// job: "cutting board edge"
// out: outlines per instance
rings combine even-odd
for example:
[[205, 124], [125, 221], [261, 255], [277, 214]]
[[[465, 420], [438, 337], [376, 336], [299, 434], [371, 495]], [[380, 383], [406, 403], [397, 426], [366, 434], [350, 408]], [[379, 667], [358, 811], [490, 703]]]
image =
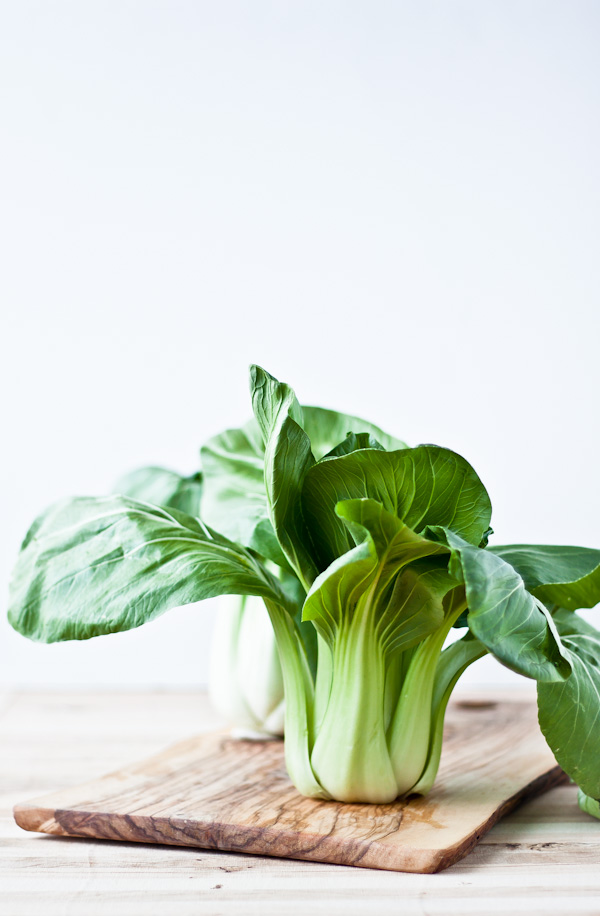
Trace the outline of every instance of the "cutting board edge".
[[159, 843], [236, 853], [269, 856], [385, 870], [427, 874], [442, 871], [465, 857], [497, 821], [520, 803], [564, 782], [567, 778], [559, 766], [555, 765], [517, 791], [479, 825], [472, 834], [450, 847], [441, 848], [386, 844], [380, 841], [350, 840], [340, 847], [340, 841], [320, 834], [300, 833], [279, 828], [253, 828], [246, 826], [242, 832], [236, 824], [195, 821], [179, 818], [126, 815], [78, 810], [44, 808], [32, 803], [15, 804], [13, 812], [16, 823], [24, 830], [60, 836], [127, 842]]
[[437, 873], [459, 862], [470, 852], [501, 818], [513, 811], [521, 804], [538, 796], [555, 787], [565, 783], [569, 778], [559, 765], [555, 764], [548, 770], [531, 781], [512, 795], [475, 829], [470, 836], [450, 847], [436, 850], [436, 867], [432, 869], [430, 873]]
[[[375, 841], [350, 841], [340, 848], [340, 841], [327, 836], [270, 828], [244, 828], [241, 843], [239, 826], [235, 825], [162, 817], [123, 815], [108, 813], [46, 809], [23, 804], [13, 806], [15, 822], [24, 830], [57, 836], [102, 841], [111, 841], [168, 845], [237, 854], [282, 858], [326, 864], [426, 874], [440, 870], [441, 863], [447, 850], [385, 845]], [[193, 833], [186, 832], [189, 824], [193, 824]]]

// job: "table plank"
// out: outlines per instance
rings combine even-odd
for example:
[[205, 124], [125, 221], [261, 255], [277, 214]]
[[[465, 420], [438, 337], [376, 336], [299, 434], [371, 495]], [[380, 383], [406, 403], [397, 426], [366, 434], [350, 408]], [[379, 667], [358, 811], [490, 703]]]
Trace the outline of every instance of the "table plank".
[[191, 692], [62, 692], [20, 692], [5, 696], [0, 706], [0, 916], [171, 916], [288, 914], [295, 916], [343, 912], [347, 916], [370, 913], [428, 916], [511, 912], [511, 916], [542, 916], [572, 913], [595, 916], [600, 912], [600, 823], [578, 811], [574, 786], [561, 786], [522, 806], [495, 826], [477, 848], [461, 862], [439, 875], [406, 874], [190, 849], [27, 835], [16, 826], [10, 812], [15, 801], [78, 783], [156, 752], [167, 744], [222, 725], [202, 694]]

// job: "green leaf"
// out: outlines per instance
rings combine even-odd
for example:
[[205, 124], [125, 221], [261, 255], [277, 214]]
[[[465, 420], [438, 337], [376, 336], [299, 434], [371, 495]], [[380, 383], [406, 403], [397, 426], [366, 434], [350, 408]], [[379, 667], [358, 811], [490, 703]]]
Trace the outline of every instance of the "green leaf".
[[327, 565], [351, 547], [351, 539], [334, 510], [341, 499], [371, 498], [381, 503], [386, 510], [401, 520], [416, 533], [431, 525], [440, 525], [450, 528], [472, 543], [478, 544], [488, 528], [491, 515], [491, 506], [488, 494], [474, 470], [461, 456], [444, 448], [425, 446], [388, 452], [367, 448], [341, 457], [326, 459], [315, 465], [307, 472], [302, 495], [304, 516], [319, 554], [321, 564]]
[[271, 599], [294, 613], [294, 604], [289, 602], [278, 581], [265, 570], [252, 555], [188, 515], [119, 496], [101, 498], [76, 498], [56, 504], [36, 520], [25, 539], [14, 571], [10, 598], [9, 621], [16, 630], [32, 639], [48, 642], [72, 639], [82, 639], [137, 627], [169, 609], [222, 594], [249, 594]]
[[346, 608], [356, 608], [359, 600], [372, 582], [376, 573], [377, 565], [377, 556], [372, 542], [365, 541], [333, 562], [330, 567], [315, 580], [305, 602], [302, 615], [302, 621], [313, 621], [319, 633], [329, 645], [333, 645]]
[[493, 546], [488, 549], [508, 562], [517, 570], [522, 577], [528, 590], [538, 597], [547, 605], [558, 605], [566, 609], [591, 608], [600, 602], [600, 550], [580, 547], [540, 545], [519, 545]]
[[509, 563], [487, 549], [481, 549], [467, 543], [451, 531], [440, 532], [433, 529], [430, 534], [441, 536], [454, 553], [450, 568], [455, 576], [464, 582], [469, 611], [467, 621], [470, 630], [498, 660], [508, 667], [528, 677], [544, 681], [562, 681], [570, 673], [570, 657], [563, 647], [550, 614], [539, 600], [528, 592], [520, 575]]
[[318, 570], [315, 562], [308, 532], [303, 518], [300, 497], [303, 480], [308, 470], [314, 463], [310, 441], [302, 426], [303, 420], [302, 410], [293, 391], [288, 385], [279, 382], [258, 366], [251, 366], [251, 388], [253, 409], [262, 434], [265, 447], [264, 476], [270, 520], [281, 547], [290, 564], [307, 589], [317, 575]]
[[345, 439], [327, 453], [326, 458], [339, 457], [353, 452], [365, 448], [384, 450], [384, 447], [371, 435], [367, 433], [349, 433]]
[[155, 505], [171, 507], [197, 518], [200, 513], [200, 502], [202, 494], [202, 476], [201, 472], [185, 477], [171, 470], [159, 467], [150, 466], [135, 470], [121, 477], [115, 486], [113, 492], [125, 496]]
[[[305, 602], [302, 620], [312, 620], [322, 636], [331, 646], [335, 642], [337, 630], [354, 616], [373, 614], [380, 644], [385, 652], [407, 648], [440, 625], [444, 617], [440, 602], [446, 592], [457, 584], [446, 571], [448, 551], [442, 546], [418, 535], [373, 499], [342, 500], [335, 510], [353, 532], [359, 544], [334, 561], [329, 568], [316, 579]], [[443, 562], [416, 563], [439, 554]]]
[[538, 683], [538, 710], [540, 727], [559, 764], [578, 785], [584, 793], [592, 799], [600, 799], [600, 632], [577, 615], [560, 608], [553, 617], [567, 653], [572, 670], [572, 674], [561, 683]]
[[242, 428], [228, 430], [210, 439], [201, 449], [201, 460], [204, 473], [204, 489], [201, 507], [202, 518], [211, 526], [236, 542], [253, 549], [263, 556], [281, 566], [288, 565], [275, 534], [270, 520], [264, 476], [264, 446], [258, 424], [253, 420]]
[[[231, 429], [211, 438], [201, 449], [201, 461], [204, 473], [204, 490], [201, 515], [207, 523], [233, 540], [253, 549], [284, 568], [289, 565], [276, 537], [271, 521], [265, 481], [265, 448], [260, 426], [255, 418], [238, 429]], [[365, 445], [368, 440], [369, 447], [401, 448], [404, 444], [367, 421], [331, 410], [309, 406], [300, 408], [295, 405], [296, 417], [302, 416], [303, 427], [309, 439], [312, 453], [318, 460], [333, 450], [341, 449], [343, 453]]]
[[[311, 446], [314, 457], [318, 461], [329, 454], [338, 446], [353, 435], [357, 437], [369, 437], [377, 443], [368, 446], [389, 450], [397, 450], [406, 447], [405, 443], [388, 434], [377, 426], [363, 419], [335, 411], [313, 406], [302, 406], [304, 428], [311, 442]], [[367, 446], [360, 444], [361, 448]]]

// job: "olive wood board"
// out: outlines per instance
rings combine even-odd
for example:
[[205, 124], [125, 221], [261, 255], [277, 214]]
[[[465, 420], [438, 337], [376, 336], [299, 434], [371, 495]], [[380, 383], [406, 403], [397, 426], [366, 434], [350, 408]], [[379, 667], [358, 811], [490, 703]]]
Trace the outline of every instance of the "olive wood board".
[[535, 702], [509, 701], [493, 702], [456, 701], [448, 706], [442, 759], [436, 784], [427, 797], [415, 796], [386, 805], [351, 804], [305, 798], [296, 791], [286, 773], [282, 741], [238, 741], [222, 730], [187, 739], [152, 757], [82, 785], [14, 806], [15, 820], [23, 829], [57, 835], [197, 847], [407, 872], [432, 873], [451, 866], [469, 852], [498, 819], [523, 800], [544, 791], [566, 779], [539, 731]]

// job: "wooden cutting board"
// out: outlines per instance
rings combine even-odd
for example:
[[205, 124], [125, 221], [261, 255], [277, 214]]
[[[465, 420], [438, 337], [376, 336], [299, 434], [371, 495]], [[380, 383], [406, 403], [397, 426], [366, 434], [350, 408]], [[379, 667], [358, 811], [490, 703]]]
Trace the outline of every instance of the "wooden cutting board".
[[255, 742], [234, 740], [223, 730], [186, 740], [159, 754], [88, 783], [15, 806], [14, 817], [23, 829], [58, 835], [189, 846], [401, 871], [427, 873], [442, 870], [466, 855], [497, 820], [524, 799], [547, 789], [565, 779], [539, 731], [535, 703], [516, 701], [486, 702], [452, 702], [448, 708], [443, 755], [437, 782], [429, 795], [385, 805], [346, 804], [311, 800], [300, 796], [287, 778], [281, 741]]

